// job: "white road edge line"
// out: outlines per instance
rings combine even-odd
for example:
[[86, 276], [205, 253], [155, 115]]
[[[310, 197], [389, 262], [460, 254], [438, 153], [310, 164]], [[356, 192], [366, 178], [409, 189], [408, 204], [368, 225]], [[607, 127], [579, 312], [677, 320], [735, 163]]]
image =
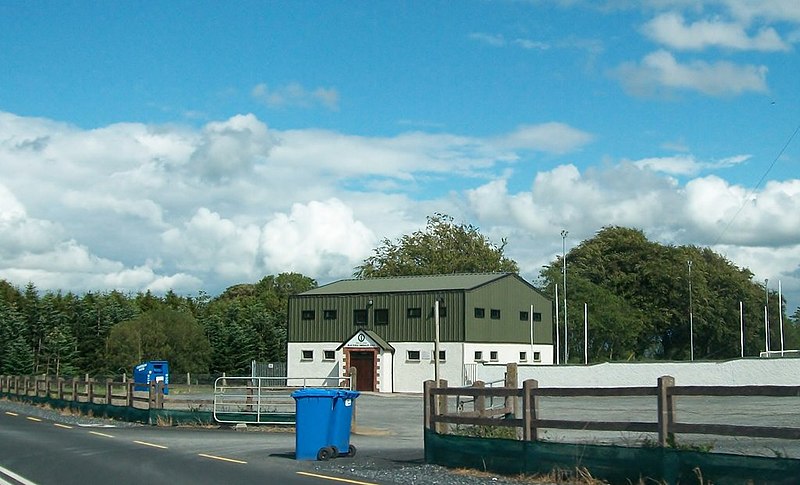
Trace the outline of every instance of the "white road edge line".
[[2, 477], [3, 475], [10, 478], [23, 485], [36, 485], [35, 483], [1, 466], [0, 467], [0, 484], [7, 485], [14, 485], [9, 482], [5, 481]]

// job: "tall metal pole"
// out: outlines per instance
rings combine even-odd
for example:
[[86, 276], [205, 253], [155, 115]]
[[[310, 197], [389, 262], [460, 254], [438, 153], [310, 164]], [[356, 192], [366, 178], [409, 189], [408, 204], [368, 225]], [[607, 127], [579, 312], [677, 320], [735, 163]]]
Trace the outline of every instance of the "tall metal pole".
[[689, 288], [689, 312], [690, 334], [690, 360], [693, 361], [694, 360], [693, 339], [693, 314], [692, 291], [692, 282], [691, 275], [692, 261], [688, 259], [688, 266]]
[[440, 316], [439, 299], [437, 298], [435, 302], [434, 311], [435, 328], [434, 353], [434, 364], [435, 362], [434, 371], [435, 374], [434, 379], [437, 388], [439, 387], [440, 371], [440, 360], [439, 356], [440, 340], [439, 336], [440, 326]]
[[741, 301], [739, 302], [740, 318], [740, 335], [741, 353], [741, 357], [744, 358], [744, 332], [743, 309], [743, 302]]
[[781, 356], [784, 356], [784, 343], [783, 320], [782, 295], [781, 286], [781, 282], [779, 279], [778, 290], [779, 317], [780, 325], [780, 330], [781, 352]]
[[768, 358], [769, 357], [770, 347], [769, 323], [768, 312], [768, 279], [765, 279], [765, 302], [764, 311], [765, 333], [765, 350]]
[[562, 229], [561, 233], [562, 239], [562, 260], [563, 264], [562, 268], [563, 274], [563, 288], [564, 296], [563, 294], [564, 306], [563, 311], [564, 315], [565, 353], [565, 364], [567, 364], [569, 355], [568, 338], [567, 302], [567, 287], [566, 283], [567, 279], [567, 263], [565, 247], [565, 241], [568, 231]]
[[588, 365], [588, 303], [584, 303], [584, 361], [585, 365]]
[[555, 346], [556, 356], [555, 363], [556, 365], [560, 364], [560, 332], [559, 330], [560, 326], [559, 311], [558, 288], [558, 284], [559, 283], [555, 282], [555, 328]]

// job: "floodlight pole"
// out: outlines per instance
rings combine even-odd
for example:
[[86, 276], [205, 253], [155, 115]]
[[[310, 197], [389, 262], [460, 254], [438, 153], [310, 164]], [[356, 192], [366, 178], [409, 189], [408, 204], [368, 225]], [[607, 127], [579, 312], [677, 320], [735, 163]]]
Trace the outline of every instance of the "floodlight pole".
[[435, 374], [434, 379], [437, 387], [439, 387], [440, 371], [440, 365], [439, 352], [440, 340], [439, 336], [440, 326], [440, 311], [439, 307], [440, 303], [438, 297], [435, 301], [434, 310], [435, 331], [434, 342], [434, 372]]
[[565, 359], [565, 364], [568, 364], [569, 351], [568, 342], [568, 331], [567, 308], [567, 284], [566, 286], [567, 278], [567, 263], [565, 247], [565, 239], [568, 234], [567, 230], [561, 230], [562, 242], [562, 259], [563, 267], [562, 265], [563, 277], [563, 288], [564, 296], [563, 294], [564, 306], [563, 310], [564, 316], [564, 325], [565, 343], [564, 347]]
[[689, 289], [689, 313], [690, 335], [690, 360], [693, 361], [694, 360], [693, 337], [693, 313], [692, 290], [692, 284], [691, 275], [692, 261], [688, 259], [688, 267]]
[[779, 315], [780, 329], [781, 351], [781, 356], [784, 356], [784, 343], [783, 320], [782, 295], [781, 285], [781, 281], [779, 279], [778, 286], [778, 297]]
[[768, 279], [765, 279], [765, 302], [764, 311], [765, 333], [765, 349], [767, 357], [769, 357], [770, 347], [769, 322], [768, 313], [768, 301], [769, 297], [768, 292]]
[[555, 347], [556, 355], [555, 364], [558, 365], [560, 364], [560, 336], [559, 327], [560, 323], [559, 314], [558, 288], [558, 284], [557, 280], [554, 284], [555, 290]]

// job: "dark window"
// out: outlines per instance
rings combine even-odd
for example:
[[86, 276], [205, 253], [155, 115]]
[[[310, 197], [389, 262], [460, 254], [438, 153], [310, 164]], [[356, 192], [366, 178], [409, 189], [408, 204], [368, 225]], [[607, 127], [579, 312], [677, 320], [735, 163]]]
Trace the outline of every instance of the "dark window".
[[356, 309], [353, 313], [354, 324], [359, 325], [366, 325], [368, 322], [368, 313], [366, 309]]
[[420, 359], [420, 351], [416, 350], [408, 350], [407, 353], [407, 360], [412, 361], [419, 361]]
[[333, 350], [324, 350], [324, 360], [334, 360], [335, 358], [335, 351]]
[[490, 318], [493, 319], [500, 319], [500, 317], [501, 313], [499, 309], [491, 309], [490, 314]]
[[410, 318], [421, 318], [422, 315], [421, 308], [416, 307], [418, 308], [408, 308], [407, 311], [407, 317]]
[[313, 310], [303, 310], [301, 316], [302, 320], [314, 320], [315, 318], [315, 311]]
[[520, 311], [519, 315], [520, 317], [520, 321], [528, 321], [529, 319], [529, 312], [527, 311]]
[[542, 316], [541, 312], [534, 312], [533, 315], [533, 321], [542, 321]]
[[534, 352], [533, 355], [533, 359], [535, 362], [539, 362], [541, 359], [541, 357], [540, 352]]
[[[443, 306], [439, 305], [439, 318], [443, 318], [447, 316], [447, 308]], [[435, 308], [434, 306], [431, 310], [431, 316], [435, 316]]]
[[524, 362], [527, 361], [527, 352], [520, 352], [519, 354], [519, 358], [520, 362]]
[[475, 361], [479, 361], [483, 360], [482, 353], [482, 351], [475, 351], [474, 354], [474, 359]]
[[302, 360], [313, 360], [313, 350], [303, 350], [302, 353]]
[[490, 351], [490, 360], [493, 361], [497, 361], [498, 359], [498, 352], [496, 351]]
[[442, 361], [446, 361], [446, 351], [444, 350], [440, 350], [439, 353], [439, 360]]
[[337, 316], [337, 310], [324, 310], [323, 314], [323, 318], [326, 320], [336, 320]]
[[483, 308], [477, 308], [477, 306], [474, 310], [474, 314], [475, 318], [484, 318], [485, 316], [485, 309]]
[[388, 309], [376, 309], [374, 312], [374, 316], [375, 324], [389, 324], [389, 313]]

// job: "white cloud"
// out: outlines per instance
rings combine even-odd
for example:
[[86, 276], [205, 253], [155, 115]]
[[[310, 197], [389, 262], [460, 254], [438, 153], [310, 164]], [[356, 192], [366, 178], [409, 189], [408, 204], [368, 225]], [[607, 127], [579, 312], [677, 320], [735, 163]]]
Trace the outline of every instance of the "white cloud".
[[263, 228], [261, 248], [265, 268], [270, 272], [292, 271], [324, 277], [337, 276], [352, 273], [354, 267], [362, 261], [375, 245], [377, 238], [363, 223], [355, 219], [352, 210], [339, 200], [333, 199], [324, 202], [312, 201], [307, 204], [293, 204], [289, 214], [277, 213]]
[[479, 42], [495, 47], [501, 47], [506, 45], [507, 43], [503, 35], [497, 34], [491, 34], [476, 32], [469, 35], [470, 38]]
[[632, 162], [636, 167], [645, 168], [655, 171], [675, 175], [695, 175], [703, 170], [725, 168], [734, 166], [743, 163], [749, 159], [750, 155], [739, 155], [725, 158], [715, 161], [705, 162], [697, 160], [696, 157], [690, 154], [669, 157], [656, 157], [643, 159]]
[[739, 50], [774, 51], [786, 51], [790, 48], [773, 28], [766, 27], [761, 29], [752, 37], [748, 35], [744, 26], [738, 23], [723, 21], [719, 19], [698, 21], [687, 25], [682, 15], [673, 12], [660, 14], [644, 25], [642, 29], [645, 35], [657, 42], [677, 50], [700, 50], [710, 47], [718, 47]]
[[518, 127], [514, 132], [498, 137], [495, 141], [499, 146], [513, 150], [522, 149], [558, 154], [568, 153], [579, 149], [593, 140], [593, 135], [562, 123], [551, 122], [538, 125], [527, 125]]
[[297, 82], [293, 82], [286, 85], [273, 88], [264, 83], [259, 84], [254, 87], [251, 92], [253, 98], [273, 108], [288, 107], [300, 107], [307, 108], [314, 107], [319, 105], [330, 110], [338, 110], [339, 98], [339, 92], [334, 88], [319, 87], [309, 90]]
[[614, 73], [629, 93], [636, 95], [654, 95], [663, 89], [670, 90], [692, 90], [715, 96], [723, 96], [738, 95], [749, 91], [762, 92], [767, 91], [766, 78], [767, 70], [766, 66], [740, 65], [724, 61], [710, 63], [703, 61], [694, 61], [687, 64], [680, 64], [671, 53], [660, 50], [646, 55], [640, 64], [626, 63], [620, 66]]

